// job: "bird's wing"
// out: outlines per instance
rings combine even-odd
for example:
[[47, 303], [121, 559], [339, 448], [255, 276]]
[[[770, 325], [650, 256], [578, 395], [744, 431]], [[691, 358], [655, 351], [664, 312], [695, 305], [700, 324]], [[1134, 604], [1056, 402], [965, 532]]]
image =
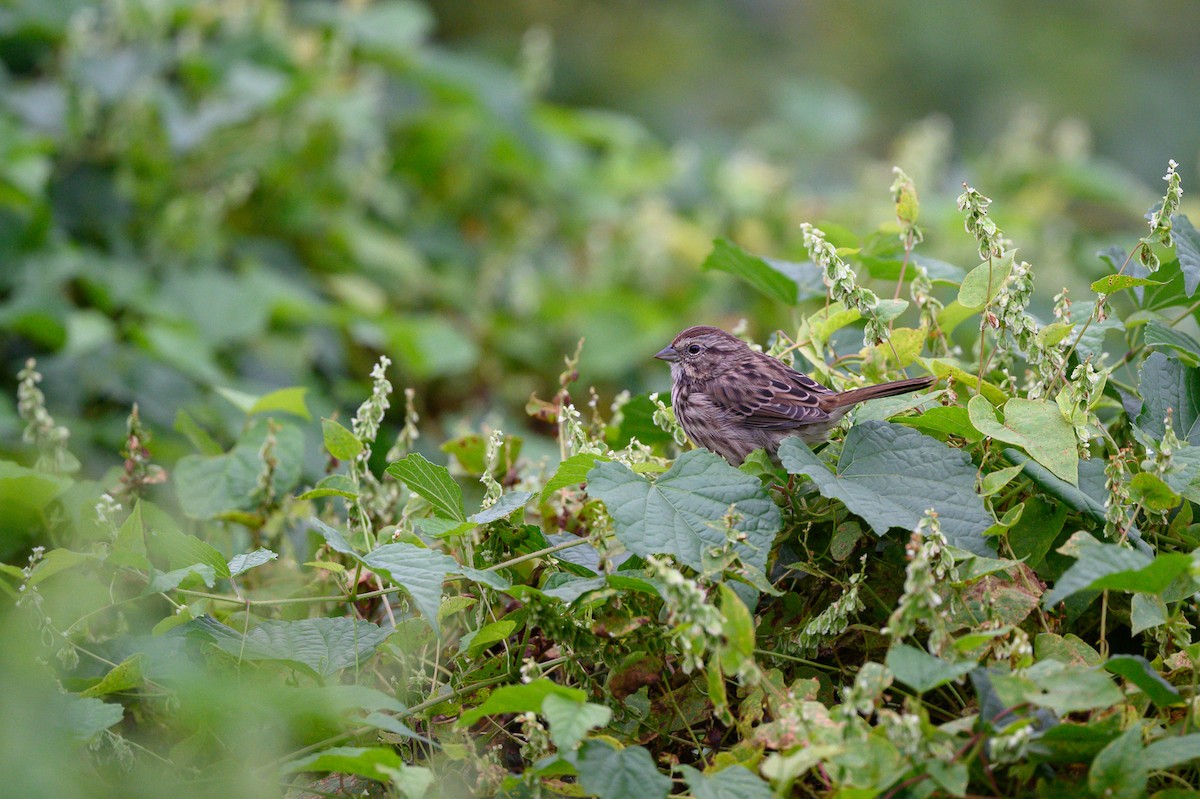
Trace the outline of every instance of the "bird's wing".
[[715, 404], [739, 416], [744, 424], [764, 429], [792, 429], [803, 425], [829, 420], [831, 415], [818, 404], [820, 397], [834, 393], [805, 375], [789, 368], [782, 363], [763, 355], [763, 360], [755, 359], [736, 372], [726, 373], [721, 379], [712, 381], [706, 387], [706, 392]]

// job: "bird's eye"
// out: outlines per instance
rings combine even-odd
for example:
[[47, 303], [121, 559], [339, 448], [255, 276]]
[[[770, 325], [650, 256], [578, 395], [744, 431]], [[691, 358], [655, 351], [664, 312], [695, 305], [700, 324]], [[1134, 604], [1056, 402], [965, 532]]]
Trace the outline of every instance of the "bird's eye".
[[687, 349], [688, 353], [692, 355], [696, 355], [700, 353], [702, 349], [700, 345], [696, 344], [691, 344]]

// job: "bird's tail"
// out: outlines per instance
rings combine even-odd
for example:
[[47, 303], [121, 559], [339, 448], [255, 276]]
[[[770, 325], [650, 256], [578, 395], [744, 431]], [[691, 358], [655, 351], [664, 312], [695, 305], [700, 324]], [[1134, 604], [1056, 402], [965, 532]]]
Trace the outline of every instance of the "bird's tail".
[[926, 388], [935, 383], [935, 376], [925, 376], [869, 386], [851, 390], [828, 396], [822, 404], [826, 410], [850, 406], [871, 399], [886, 397], [907, 393]]

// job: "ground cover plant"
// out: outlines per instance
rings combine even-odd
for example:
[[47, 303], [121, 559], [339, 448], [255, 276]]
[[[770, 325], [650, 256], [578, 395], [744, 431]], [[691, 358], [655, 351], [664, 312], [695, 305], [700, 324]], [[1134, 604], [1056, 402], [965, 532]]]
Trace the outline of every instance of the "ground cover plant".
[[[1061, 142], [1076, 139], [1020, 119], [987, 159], [951, 169], [946, 129], [933, 119], [899, 136], [893, 173], [880, 169], [841, 202], [809, 196], [786, 165], [749, 149], [709, 164], [657, 143], [630, 119], [543, 103], [545, 43], [532, 36], [516, 70], [502, 70], [430, 45], [427, 16], [418, 4], [288, 5], [268, 1], [240, 4], [114, 4], [103, 13], [32, 3], [1, 15], [0, 348], [8, 391], [0, 403], [0, 757], [7, 792], [28, 796], [540, 796], [659, 797], [1192, 796], [1200, 789], [1196, 612], [1200, 485], [1200, 236], [1181, 208], [1182, 182], [1174, 162], [1155, 193]], [[684, 325], [741, 317], [740, 336], [836, 389], [931, 373], [931, 391], [864, 404], [815, 451], [795, 439], [736, 468], [686, 443], [669, 409], [666, 369], [651, 358]], [[990, 204], [992, 186], [1020, 202]]]
[[[398, 795], [774, 796], [1181, 795], [1192, 791], [1200, 740], [1196, 726], [1195, 559], [1200, 527], [1191, 523], [1200, 465], [1194, 456], [1200, 345], [1176, 328], [1195, 313], [1200, 236], [1177, 210], [1181, 184], [1172, 164], [1146, 236], [1104, 256], [1112, 267], [1087, 301], [1057, 296], [1053, 321], [1028, 314], [1034, 275], [990, 217], [987, 198], [966, 186], [957, 203], [983, 261], [968, 271], [920, 260], [917, 188], [897, 169], [887, 254], [833, 245], [818, 228], [804, 226], [812, 261], [783, 264], [718, 240], [708, 264], [740, 276], [779, 301], [794, 302], [811, 272], [828, 287], [823, 306], [771, 340], [770, 351], [838, 387], [895, 377], [903, 367], [933, 373], [945, 382], [929, 392], [866, 403], [824, 449], [786, 440], [775, 465], [763, 455], [735, 468], [710, 452], [685, 448], [668, 406], [651, 394], [647, 413], [626, 396], [605, 410], [579, 390], [574, 355], [549, 400], [531, 399], [529, 413], [554, 428], [561, 459], [546, 469], [521, 456], [522, 440], [497, 430], [444, 442], [453, 471], [413, 450], [419, 432], [411, 391], [397, 407], [403, 425], [393, 443], [379, 440], [380, 424], [396, 397], [381, 358], [369, 394], [349, 423], [321, 419], [326, 475], [309, 485], [300, 477], [304, 427], [316, 428], [299, 389], [240, 399], [246, 420], [236, 444], [225, 449], [196, 424], [186, 431], [196, 448], [167, 474], [149, 456], [150, 431], [132, 411], [120, 472], [110, 484], [74, 479], [67, 432], [50, 417], [33, 361], [20, 373], [19, 410], [39, 459], [31, 468], [8, 462], [0, 479], [9, 512], [24, 512], [52, 543], [2, 571], [16, 624], [4, 657], [54, 731], [36, 743], [68, 758], [85, 743], [91, 789], [139, 793], [176, 780], [195, 795], [297, 792], [313, 772], [339, 775], [315, 790], [336, 793], [365, 778]], [[77, 774], [25, 772], [20, 778], [27, 793], [77, 790]], [[880, 299], [858, 276], [892, 274], [900, 299]], [[176, 493], [182, 519], [149, 498], [165, 480]], [[960, 325], [978, 329], [978, 345], [962, 350], [950, 337]], [[1126, 336], [1124, 356], [1105, 353], [1106, 331]]]

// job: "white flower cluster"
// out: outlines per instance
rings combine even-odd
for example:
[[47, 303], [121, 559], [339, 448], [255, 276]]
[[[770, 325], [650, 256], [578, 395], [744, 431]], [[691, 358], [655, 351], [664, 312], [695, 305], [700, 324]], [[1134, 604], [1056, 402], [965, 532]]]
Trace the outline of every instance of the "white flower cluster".
[[650, 566], [662, 583], [662, 592], [669, 623], [673, 625], [671, 641], [680, 653], [683, 672], [689, 673], [702, 668], [709, 643], [718, 640], [722, 627], [722, 616], [717, 608], [706, 601], [706, 595], [696, 581], [688, 578], [664, 559], [651, 556], [647, 559]]
[[1150, 234], [1142, 240], [1138, 249], [1140, 262], [1151, 272], [1157, 271], [1160, 265], [1158, 257], [1154, 254], [1150, 245], [1152, 241], [1157, 241], [1165, 247], [1174, 247], [1172, 232], [1172, 217], [1179, 207], [1182, 196], [1181, 179], [1177, 171], [1178, 164], [1173, 160], [1169, 160], [1167, 173], [1162, 177], [1168, 186], [1159, 209], [1151, 213], [1149, 222]]
[[862, 571], [850, 577], [848, 588], [832, 603], [819, 614], [811, 619], [788, 644], [787, 649], [789, 653], [804, 657], [815, 654], [821, 644], [843, 633], [847, 628], [852, 618], [865, 607], [859, 596], [860, 586], [864, 576]]
[[877, 314], [878, 296], [872, 291], [858, 285], [856, 272], [837, 254], [836, 248], [826, 239], [822, 231], [808, 223], [801, 223], [801, 229], [804, 243], [812, 261], [823, 270], [823, 281], [829, 290], [830, 299], [841, 302], [848, 308], [857, 308], [866, 321], [864, 332], [864, 343], [868, 345], [877, 344], [886, 339], [887, 331]]
[[883, 632], [896, 640], [912, 635], [922, 625], [931, 628], [930, 648], [936, 655], [949, 636], [942, 613], [942, 598], [938, 590], [938, 584], [955, 576], [954, 563], [935, 511], [929, 508], [925, 513], [913, 532], [906, 550], [909, 559], [903, 593]]

